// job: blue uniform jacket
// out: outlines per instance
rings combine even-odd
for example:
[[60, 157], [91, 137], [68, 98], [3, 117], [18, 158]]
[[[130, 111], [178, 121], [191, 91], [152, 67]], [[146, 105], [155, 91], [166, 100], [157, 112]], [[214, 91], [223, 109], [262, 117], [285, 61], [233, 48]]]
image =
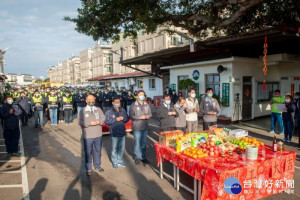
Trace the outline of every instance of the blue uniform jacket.
[[[111, 137], [121, 137], [126, 135], [126, 132], [125, 123], [129, 121], [129, 118], [125, 109], [121, 108], [120, 108], [119, 112], [116, 111], [114, 107], [113, 107], [107, 111], [105, 115], [105, 124], [107, 124], [110, 128], [110, 133]], [[123, 121], [118, 121], [115, 119], [119, 117], [121, 116], [124, 118]]]
[[[6, 103], [1, 107], [0, 112], [0, 116], [2, 120], [2, 126], [4, 131], [9, 131], [19, 129], [19, 120], [18, 115], [19, 117], [22, 113], [22, 112], [21, 108], [17, 105], [11, 105]], [[14, 113], [12, 114], [10, 114], [9, 111], [12, 107], [14, 111]]]

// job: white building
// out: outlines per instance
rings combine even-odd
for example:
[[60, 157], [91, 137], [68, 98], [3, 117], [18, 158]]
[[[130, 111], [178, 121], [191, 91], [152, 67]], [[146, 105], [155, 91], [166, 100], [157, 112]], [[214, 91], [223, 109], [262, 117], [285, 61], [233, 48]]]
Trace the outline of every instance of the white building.
[[10, 74], [6, 74], [7, 78], [6, 82], [10, 84], [12, 86], [16, 87], [25, 86], [33, 84], [35, 79], [34, 80], [34, 76], [27, 74], [18, 74], [8, 73]]

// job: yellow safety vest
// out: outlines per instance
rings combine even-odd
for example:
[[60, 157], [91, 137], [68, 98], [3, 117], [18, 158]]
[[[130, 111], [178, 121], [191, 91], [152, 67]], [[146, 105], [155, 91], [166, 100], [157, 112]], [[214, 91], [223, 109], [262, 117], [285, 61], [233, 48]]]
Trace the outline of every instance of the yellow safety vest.
[[63, 98], [63, 102], [71, 102], [72, 101], [72, 97], [71, 95], [68, 99], [65, 95]]
[[41, 95], [38, 97], [38, 98], [34, 96], [33, 98], [32, 96], [33, 102], [34, 103], [42, 103], [42, 99], [43, 99]]
[[57, 101], [57, 96], [52, 96], [54, 97], [50, 96], [49, 95], [49, 100], [50, 102], [55, 101]]

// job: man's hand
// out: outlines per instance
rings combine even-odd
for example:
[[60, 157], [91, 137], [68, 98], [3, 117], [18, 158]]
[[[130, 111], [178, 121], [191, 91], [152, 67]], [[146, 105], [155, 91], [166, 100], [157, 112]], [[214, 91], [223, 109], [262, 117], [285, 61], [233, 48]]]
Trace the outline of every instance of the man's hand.
[[168, 115], [176, 115], [176, 112], [168, 112]]
[[150, 117], [151, 116], [147, 115], [146, 114], [145, 119], [149, 119]]
[[217, 113], [213, 111], [208, 112], [209, 115], [217, 115]]
[[122, 121], [124, 118], [121, 116], [117, 118], [117, 121]]
[[52, 101], [53, 104], [57, 102], [56, 101]]
[[100, 122], [99, 121], [95, 121], [95, 125], [100, 125]]
[[9, 113], [9, 114], [13, 114], [14, 112], [13, 108], [10, 108]]
[[144, 115], [140, 116], [140, 119], [146, 119], [146, 117], [147, 116]]
[[36, 103], [36, 106], [41, 106], [41, 104], [40, 103]]
[[95, 121], [93, 121], [89, 123], [91, 124], [89, 125], [93, 126], [97, 125]]

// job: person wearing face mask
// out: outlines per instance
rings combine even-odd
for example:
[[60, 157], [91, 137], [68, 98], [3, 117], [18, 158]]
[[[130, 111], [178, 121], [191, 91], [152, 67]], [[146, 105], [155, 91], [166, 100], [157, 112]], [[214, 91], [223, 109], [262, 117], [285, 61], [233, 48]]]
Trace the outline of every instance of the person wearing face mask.
[[86, 105], [86, 96], [84, 94], [82, 89], [80, 89], [79, 92], [79, 94], [77, 95], [75, 100], [77, 105], [77, 111], [78, 109], [77, 115], [77, 117], [79, 113]]
[[121, 106], [121, 101], [119, 98], [115, 98], [112, 102], [112, 107], [105, 114], [105, 122], [109, 127], [112, 145], [111, 158], [114, 170], [118, 168], [118, 166], [122, 167], [126, 167], [126, 165], [123, 160], [123, 156], [125, 147], [125, 141], [126, 131], [125, 124], [129, 119], [125, 109], [124, 110]]
[[293, 129], [294, 119], [295, 114], [296, 106], [291, 95], [286, 95], [285, 98], [285, 107], [287, 107], [283, 110], [286, 110], [282, 113], [282, 117], [284, 129], [284, 142], [291, 142], [292, 137], [293, 133]]
[[185, 98], [181, 97], [180, 96], [177, 102], [174, 106], [175, 111], [178, 113], [178, 116], [175, 117], [175, 124], [176, 130], [182, 130], [185, 134], [186, 132], [186, 125], [187, 127], [186, 118], [186, 111], [185, 102], [186, 102]]
[[209, 127], [217, 124], [217, 115], [220, 111], [220, 107], [218, 101], [214, 98], [213, 97], [213, 89], [211, 88], [207, 88], [206, 90], [206, 94], [205, 98], [201, 101], [200, 106], [200, 111], [203, 116], [203, 130], [209, 130]]
[[166, 87], [164, 94], [164, 95], [168, 95], [167, 94], [171, 96], [172, 94], [172, 92], [170, 88], [168, 87]]
[[177, 95], [175, 90], [172, 91], [171, 100], [171, 102], [174, 106], [178, 100], [179, 96], [178, 98], [178, 95]]
[[196, 98], [196, 90], [192, 88], [188, 90], [188, 96], [189, 96], [186, 100], [185, 106], [186, 108], [186, 114], [187, 128], [187, 132], [190, 133], [196, 133], [198, 128], [198, 120], [199, 104], [197, 99]]
[[50, 118], [51, 122], [51, 126], [52, 125], [56, 126], [58, 124], [57, 120], [58, 116], [58, 106], [59, 100], [54, 90], [51, 90], [50, 95], [49, 94], [47, 98], [47, 102], [49, 113]]
[[81, 127], [83, 136], [83, 143], [85, 155], [85, 162], [86, 172], [89, 177], [92, 173], [92, 161], [93, 159], [95, 169], [99, 172], [104, 172], [104, 170], [101, 166], [101, 160], [102, 138], [102, 125], [105, 121], [105, 117], [101, 109], [95, 106], [95, 98], [93, 95], [89, 95], [86, 99], [87, 106], [83, 109], [81, 109], [78, 118], [79, 118], [78, 122]]
[[32, 98], [32, 106], [34, 114], [35, 125], [35, 129], [36, 127], [37, 129], [39, 124], [41, 128], [44, 124], [43, 117], [44, 112], [43, 111], [44, 100], [42, 96], [40, 95], [38, 91], [35, 91], [34, 96]]
[[19, 149], [18, 151], [18, 146], [20, 135], [19, 120], [19, 116], [23, 115], [22, 114], [22, 109], [17, 105], [13, 105], [14, 99], [10, 96], [6, 96], [4, 105], [0, 108], [0, 115], [3, 131], [3, 135], [5, 142], [6, 149], [8, 158], [12, 156], [12, 155], [16, 155], [19, 156], [20, 154]]
[[149, 164], [149, 162], [146, 158], [146, 146], [148, 130], [148, 121], [152, 116], [152, 114], [150, 106], [146, 101], [145, 92], [141, 90], [137, 92], [137, 96], [136, 101], [132, 104], [130, 108], [129, 115], [132, 120], [132, 126], [134, 137], [134, 144], [135, 164], [139, 165], [141, 160], [144, 164]]
[[25, 127], [23, 126], [28, 126], [28, 104], [29, 100], [27, 96], [26, 97], [25, 92], [21, 92], [20, 95], [21, 95], [17, 100], [17, 104], [21, 107], [23, 112], [22, 113], [21, 118], [22, 126]]
[[63, 103], [63, 96], [58, 92], [57, 91], [58, 105], [58, 122], [60, 123], [64, 123], [64, 118]]
[[73, 119], [77, 118], [77, 111], [78, 113], [77, 109], [77, 105], [76, 98], [78, 94], [78, 91], [76, 90], [75, 89], [72, 95], [73, 103]]
[[163, 131], [170, 131], [175, 129], [175, 119], [178, 115], [179, 114], [175, 111], [174, 106], [171, 102], [171, 98], [170, 95], [166, 94], [165, 94], [163, 98], [164, 99], [164, 103], [160, 104], [157, 110], [157, 115], [160, 121], [160, 130]]
[[130, 89], [127, 93], [126, 98], [125, 96], [126, 106], [127, 114], [129, 115], [130, 106], [135, 102], [135, 97], [133, 95], [131, 90]]
[[278, 134], [282, 135], [284, 134], [282, 118], [282, 112], [278, 110], [277, 105], [278, 104], [284, 104], [285, 100], [285, 98], [284, 97], [280, 95], [280, 90], [276, 90], [275, 92], [275, 96], [271, 99], [270, 103], [271, 107], [271, 128], [270, 133], [274, 133], [275, 129], [276, 121], [278, 121], [280, 129], [280, 133]]
[[72, 112], [73, 114], [73, 100], [71, 95], [70, 92], [67, 91], [63, 97], [63, 104], [64, 116], [65, 124], [67, 125], [72, 123], [73, 121]]
[[107, 110], [109, 110], [111, 106], [112, 97], [111, 96], [108, 91], [108, 89], [106, 89], [105, 88], [104, 93], [102, 96], [102, 103], [103, 113], [105, 114]]

